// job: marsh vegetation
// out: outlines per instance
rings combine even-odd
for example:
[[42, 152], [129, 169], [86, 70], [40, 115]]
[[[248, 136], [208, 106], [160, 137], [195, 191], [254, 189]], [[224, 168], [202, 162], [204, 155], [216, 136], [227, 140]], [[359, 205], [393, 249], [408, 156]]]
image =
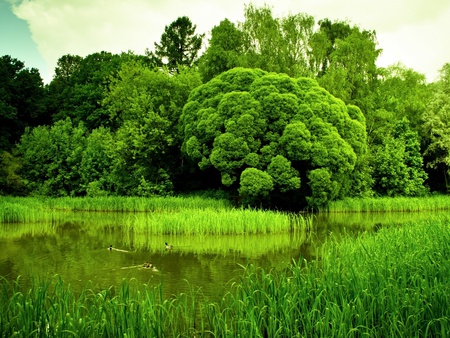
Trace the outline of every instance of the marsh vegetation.
[[[1, 306], [0, 329], [3, 335], [72, 336], [197, 336], [210, 337], [243, 335], [260, 337], [331, 336], [435, 337], [449, 335], [449, 289], [446, 282], [450, 276], [450, 218], [447, 212], [357, 213], [332, 212], [301, 216], [277, 212], [236, 209], [219, 201], [209, 201], [193, 206], [174, 198], [173, 203], [140, 199], [47, 199], [2, 199], [3, 221], [0, 225], [0, 241], [3, 249], [0, 258], [1, 281], [0, 302]], [[146, 269], [142, 263], [150, 260], [156, 269]], [[23, 217], [30, 210], [36, 210], [36, 217]], [[165, 250], [165, 241], [173, 245], [173, 250]], [[106, 250], [112, 243], [117, 251]], [[7, 216], [14, 209], [16, 217]]]
[[221, 293], [219, 297], [189, 283], [176, 293], [167, 294], [164, 283], [144, 283], [138, 278], [124, 278], [114, 286], [99, 289], [93, 282], [86, 282], [80, 290], [57, 276], [25, 283], [19, 278], [12, 280], [2, 278], [0, 330], [7, 336], [19, 335], [58, 336], [151, 336], [199, 336], [208, 337], [245, 335], [254, 337], [335, 336], [432, 337], [449, 335], [449, 320], [450, 234], [449, 219], [442, 216], [441, 220], [421, 221], [400, 226], [383, 228], [376, 232], [365, 232], [356, 238], [345, 236], [339, 240], [329, 240], [317, 250], [320, 259], [307, 260], [300, 257], [280, 268], [262, 268], [248, 262], [229, 285], [219, 288]]

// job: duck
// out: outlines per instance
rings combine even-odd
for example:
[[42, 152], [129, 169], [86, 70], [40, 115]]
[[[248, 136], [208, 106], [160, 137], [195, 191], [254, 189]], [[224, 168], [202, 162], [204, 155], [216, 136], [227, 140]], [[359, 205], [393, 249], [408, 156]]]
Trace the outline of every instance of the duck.
[[166, 242], [165, 245], [165, 249], [168, 250], [172, 250], [173, 249], [173, 245], [169, 244]]
[[147, 261], [147, 263], [146, 261], [143, 265], [143, 268], [150, 269], [152, 270], [150, 271], [158, 272], [158, 269], [151, 263]]
[[145, 268], [153, 268], [154, 267], [153, 264], [148, 261], [144, 263], [143, 266]]

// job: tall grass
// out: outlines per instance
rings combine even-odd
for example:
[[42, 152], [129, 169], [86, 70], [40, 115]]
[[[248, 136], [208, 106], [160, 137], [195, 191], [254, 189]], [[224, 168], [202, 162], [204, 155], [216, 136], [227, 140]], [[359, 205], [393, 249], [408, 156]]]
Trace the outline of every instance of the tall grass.
[[8, 198], [2, 197], [0, 200], [0, 223], [20, 223], [29, 222], [33, 223], [45, 221], [50, 222], [55, 218], [52, 211], [45, 208], [42, 203], [37, 200], [31, 199], [24, 203], [20, 203], [19, 201], [15, 201]]
[[432, 222], [424, 222], [385, 229], [353, 239], [349, 238], [339, 243], [331, 241], [321, 248], [320, 260], [311, 262], [301, 261], [293, 264], [286, 270], [265, 271], [251, 266], [245, 269], [241, 280], [233, 284], [220, 301], [214, 302], [203, 299], [201, 291], [195, 290], [166, 299], [162, 297], [162, 287], [140, 287], [132, 282], [124, 282], [121, 288], [95, 292], [88, 288], [78, 296], [60, 281], [39, 283], [27, 291], [20, 287], [20, 283], [3, 281], [0, 296], [0, 331], [6, 336], [98, 336], [159, 337], [163, 336], [192, 337], [416, 337], [446, 337], [450, 335], [450, 230], [448, 218]]
[[160, 235], [164, 234], [169, 235], [221, 235], [232, 234], [236, 235], [245, 234], [260, 234], [275, 233], [300, 230], [311, 226], [312, 221], [308, 218], [300, 215], [293, 215], [280, 212], [245, 209], [201, 210], [183, 209], [176, 212], [162, 213], [148, 213], [146, 219], [139, 218], [141, 221], [135, 222], [133, 217], [130, 217], [125, 224], [127, 227], [132, 228], [137, 235], [149, 233]]
[[[244, 283], [236, 285], [235, 292], [229, 294], [217, 308], [232, 310], [213, 317], [217, 335], [222, 336], [231, 331], [245, 335], [291, 337], [297, 336], [342, 337], [429, 337], [450, 336], [450, 287], [448, 281], [450, 274], [450, 237], [449, 220], [436, 223], [427, 222], [397, 228], [383, 229], [377, 234], [366, 234], [355, 240], [349, 239], [340, 244], [330, 243], [323, 247], [320, 261], [293, 265], [288, 273], [267, 274], [263, 271], [249, 270]], [[231, 318], [241, 318], [234, 322]], [[224, 313], [228, 318], [221, 318]]]
[[[262, 234], [295, 231], [312, 227], [312, 218], [272, 211], [232, 208], [222, 201], [206, 200], [201, 197], [185, 198], [152, 198], [148, 199], [134, 198], [114, 198], [105, 199], [101, 198], [64, 198], [60, 199], [8, 198], [0, 199], [0, 223], [33, 223], [44, 222], [50, 224], [66, 221], [72, 217], [74, 212], [88, 211], [93, 213], [99, 210], [112, 212], [127, 211], [121, 225], [129, 232], [138, 235], [202, 235], [247, 234]], [[111, 218], [103, 215], [99, 218]]]
[[360, 198], [347, 198], [342, 200], [331, 202], [327, 208], [319, 211], [323, 212], [391, 212], [393, 211], [408, 212], [450, 210], [450, 196], [442, 195], [432, 195], [434, 196], [420, 197], [394, 197]]
[[21, 336], [49, 337], [174, 337], [180, 332], [191, 332], [194, 326], [195, 312], [195, 291], [190, 294], [181, 294], [177, 297], [172, 299], [162, 299], [162, 286], [141, 288], [133, 281], [125, 282], [117, 289], [112, 288], [97, 292], [87, 286], [81, 294], [75, 294], [69, 285], [65, 285], [61, 279], [55, 277], [57, 281], [38, 281], [32, 289], [24, 290], [20, 285], [20, 280], [8, 285], [4, 285], [1, 292], [1, 300], [0, 331], [3, 337]]

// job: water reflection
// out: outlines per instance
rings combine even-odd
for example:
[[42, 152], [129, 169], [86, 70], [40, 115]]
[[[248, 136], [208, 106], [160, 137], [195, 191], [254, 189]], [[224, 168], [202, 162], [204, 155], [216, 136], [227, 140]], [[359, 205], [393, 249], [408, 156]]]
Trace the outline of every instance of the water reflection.
[[[343, 214], [315, 215], [313, 231], [293, 234], [287, 233], [270, 235], [224, 236], [173, 236], [169, 237], [149, 235], [136, 236], [130, 227], [125, 227], [129, 215], [123, 214], [69, 213], [66, 221], [56, 224], [0, 224], [0, 275], [12, 281], [20, 275], [24, 283], [30, 282], [33, 278], [51, 278], [57, 274], [76, 290], [80, 290], [90, 282], [90, 287], [99, 290], [120, 285], [123, 279], [135, 279], [138, 283], [158, 286], [161, 282], [164, 294], [169, 295], [200, 288], [205, 295], [212, 296], [221, 295], [231, 280], [242, 274], [242, 265], [252, 264], [268, 269], [282, 269], [292, 261], [300, 258], [313, 259], [319, 247], [332, 237], [334, 241], [346, 235], [356, 236], [363, 231], [376, 231], [385, 226], [393, 226], [407, 222], [416, 221], [421, 218], [441, 217], [435, 213]], [[156, 269], [144, 268], [145, 261], [151, 263]], [[166, 250], [166, 241], [174, 246], [171, 250]], [[119, 250], [109, 250], [110, 245]], [[139, 215], [134, 218], [139, 222]]]

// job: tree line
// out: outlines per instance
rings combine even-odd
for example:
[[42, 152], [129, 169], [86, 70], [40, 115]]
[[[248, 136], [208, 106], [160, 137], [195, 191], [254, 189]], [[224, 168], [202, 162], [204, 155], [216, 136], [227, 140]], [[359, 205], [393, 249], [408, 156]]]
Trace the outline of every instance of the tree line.
[[[450, 64], [444, 64], [437, 82], [427, 83], [424, 75], [398, 64], [383, 68], [376, 67], [376, 60], [382, 51], [378, 48], [375, 31], [368, 31], [344, 21], [317, 20], [305, 13], [274, 17], [271, 7], [247, 5], [243, 22], [235, 23], [225, 19], [213, 28], [207, 42], [188, 17], [180, 17], [166, 27], [159, 43], [141, 56], [132, 52], [117, 54], [102, 51], [87, 56], [65, 55], [58, 60], [53, 79], [48, 85], [44, 85], [38, 71], [7, 55], [0, 58], [0, 194], [59, 196], [131, 195], [136, 196], [167, 195], [208, 190], [232, 196], [241, 203], [291, 209], [324, 207], [330, 201], [350, 196], [419, 196], [433, 192], [447, 193], [450, 158], [449, 118]], [[203, 43], [207, 47], [200, 53]]]

